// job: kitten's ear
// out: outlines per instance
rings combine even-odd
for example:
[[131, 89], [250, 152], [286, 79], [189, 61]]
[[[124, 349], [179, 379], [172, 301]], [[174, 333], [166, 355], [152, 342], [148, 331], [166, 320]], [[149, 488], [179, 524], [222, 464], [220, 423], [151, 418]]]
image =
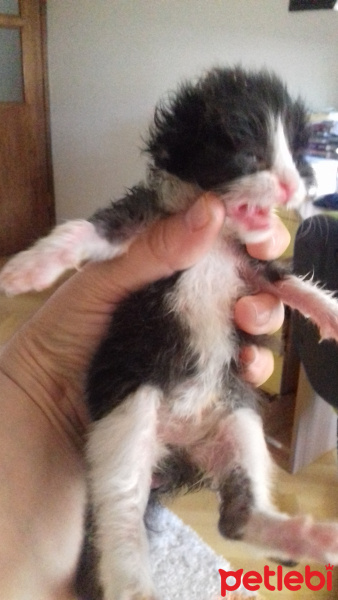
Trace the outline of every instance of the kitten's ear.
[[196, 173], [196, 164], [200, 147], [199, 141], [205, 136], [204, 128], [206, 107], [201, 95], [195, 87], [186, 84], [180, 88], [179, 92], [165, 103], [161, 103], [155, 108], [154, 122], [150, 129], [149, 137], [146, 143], [146, 150], [151, 156], [156, 167], [167, 171], [185, 180], [194, 181]]

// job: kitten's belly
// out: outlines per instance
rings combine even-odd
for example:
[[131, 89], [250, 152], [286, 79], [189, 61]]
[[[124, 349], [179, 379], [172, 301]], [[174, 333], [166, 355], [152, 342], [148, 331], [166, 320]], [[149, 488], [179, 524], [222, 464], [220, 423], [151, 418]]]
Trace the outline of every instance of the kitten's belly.
[[219, 403], [219, 410], [217, 410], [217, 402], [204, 409], [198, 414], [189, 415], [184, 419], [173, 411], [169, 404], [165, 403], [161, 404], [158, 414], [158, 440], [165, 446], [170, 446], [187, 447], [195, 445], [207, 437], [216, 425], [219, 419], [219, 415], [224, 413], [223, 407]]

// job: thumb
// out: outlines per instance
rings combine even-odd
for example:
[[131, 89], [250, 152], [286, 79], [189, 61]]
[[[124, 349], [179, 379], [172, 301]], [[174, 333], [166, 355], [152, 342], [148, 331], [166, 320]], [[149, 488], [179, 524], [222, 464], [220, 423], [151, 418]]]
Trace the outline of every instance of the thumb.
[[26, 346], [30, 346], [25, 354], [39, 358], [35, 362], [44, 363], [44, 369], [46, 373], [65, 372], [69, 375], [74, 367], [78, 377], [86, 367], [93, 351], [105, 331], [115, 305], [127, 295], [147, 284], [193, 265], [198, 260], [211, 248], [223, 224], [225, 211], [222, 203], [211, 194], [205, 194], [186, 213], [176, 214], [155, 223], [132, 243], [127, 253], [115, 259], [99, 263], [90, 263], [67, 280], [52, 296], [28, 323], [11, 347], [16, 352], [21, 351]]
[[[225, 213], [224, 205], [217, 197], [211, 194], [204, 194], [196, 202], [187, 212], [176, 214], [155, 223], [132, 243], [127, 253], [111, 261], [94, 266], [88, 265], [93, 271], [96, 281], [105, 297], [105, 301], [115, 302], [128, 293], [163, 277], [168, 277], [174, 273], [192, 266], [210, 250], [223, 225]], [[104, 284], [104, 288], [99, 285], [101, 280]]]

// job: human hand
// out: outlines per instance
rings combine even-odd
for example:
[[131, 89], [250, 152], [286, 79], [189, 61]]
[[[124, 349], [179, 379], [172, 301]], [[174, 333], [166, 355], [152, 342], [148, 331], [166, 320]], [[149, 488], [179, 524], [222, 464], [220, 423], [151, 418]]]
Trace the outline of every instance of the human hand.
[[0, 357], [0, 399], [1, 403], [0, 436], [0, 511], [1, 533], [0, 558], [0, 597], [9, 600], [74, 600], [73, 582], [82, 541], [83, 523], [86, 500], [86, 480], [83, 456], [83, 445], [88, 422], [84, 400], [84, 380], [91, 357], [108, 324], [115, 305], [131, 291], [159, 278], [171, 275], [175, 270], [190, 267], [211, 247], [222, 226], [225, 210], [219, 201], [210, 204], [203, 199], [185, 215], [177, 215], [156, 224], [136, 240], [126, 255], [109, 262], [87, 265], [58, 289], [46, 303], [13, 337], [5, 347]]
[[[273, 334], [281, 327], [284, 319], [284, 305], [275, 297], [266, 293], [259, 293], [252, 296], [243, 296], [237, 301], [234, 311], [235, 322], [239, 328], [252, 335]], [[268, 348], [253, 346], [247, 346], [242, 349], [240, 357], [242, 362], [243, 376], [247, 381], [257, 386], [261, 385], [271, 376], [274, 366], [273, 353]], [[290, 234], [278, 217], [274, 216], [271, 234], [268, 239], [260, 243], [247, 245], [247, 250], [252, 257], [263, 260], [272, 260], [278, 258], [286, 249], [290, 242]]]
[[[223, 224], [225, 207], [216, 198], [202, 197], [186, 215], [176, 215], [155, 224], [132, 244], [127, 254], [112, 261], [87, 265], [58, 289], [49, 300], [9, 342], [0, 357], [0, 382], [2, 413], [0, 424], [0, 473], [2, 484], [0, 491], [0, 518], [3, 524], [0, 552], [0, 596], [10, 600], [73, 600], [72, 582], [80, 549], [86, 493], [82, 446], [89, 421], [83, 399], [84, 378], [93, 353], [103, 335], [115, 306], [130, 292], [150, 282], [192, 265], [210, 249]], [[251, 333], [268, 333], [282, 324], [281, 304], [269, 295], [258, 295], [239, 300], [234, 315], [238, 326]], [[271, 368], [271, 355], [264, 350], [254, 348], [255, 360], [245, 368], [245, 377], [258, 384]], [[279, 255], [284, 247], [277, 236], [279, 224], [276, 220], [274, 231], [276, 241], [247, 248], [251, 254], [258, 253], [264, 259]], [[265, 324], [259, 325], [255, 313], [266, 318]]]

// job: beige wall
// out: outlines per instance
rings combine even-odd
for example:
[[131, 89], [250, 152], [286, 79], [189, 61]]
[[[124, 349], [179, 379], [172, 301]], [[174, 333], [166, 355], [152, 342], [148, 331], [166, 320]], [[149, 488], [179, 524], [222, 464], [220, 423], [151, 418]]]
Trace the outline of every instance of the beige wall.
[[190, 77], [215, 64], [242, 63], [249, 66], [269, 66], [284, 77], [293, 92], [302, 94], [311, 108], [320, 109], [338, 105], [338, 12], [328, 10], [288, 13], [288, 0], [48, 0], [48, 42], [53, 154], [57, 211], [59, 220], [76, 217], [86, 217], [99, 207], [123, 193], [123, 189], [137, 182], [144, 172], [144, 157], [140, 157], [141, 136], [146, 130], [154, 105], [159, 97], [183, 78]]

